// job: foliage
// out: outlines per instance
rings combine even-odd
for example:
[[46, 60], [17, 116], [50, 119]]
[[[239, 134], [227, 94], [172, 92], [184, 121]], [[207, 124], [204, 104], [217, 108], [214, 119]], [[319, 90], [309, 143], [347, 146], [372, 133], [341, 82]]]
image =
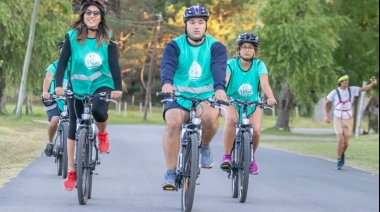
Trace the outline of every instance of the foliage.
[[[39, 0], [39, 6], [33, 47], [29, 71], [27, 85], [27, 90], [38, 94], [41, 90], [44, 69], [51, 63], [58, 58], [57, 44], [64, 38], [64, 34], [67, 30], [71, 14], [71, 3], [68, 1], [52, 0]], [[4, 61], [3, 68], [5, 72], [3, 81], [5, 80], [9, 89], [16, 87], [18, 89], [21, 79], [21, 74], [23, 69], [26, 50], [28, 42], [30, 28], [30, 24], [33, 8], [33, 1], [15, 0], [2, 0], [0, 4], [0, 33], [2, 40], [0, 44], [0, 59]]]
[[[334, 53], [334, 57], [337, 64], [341, 67], [340, 71], [344, 71], [350, 75], [350, 85], [357, 85], [361, 86], [363, 81], [369, 82], [370, 76], [378, 76], [379, 60], [379, 6], [378, 1], [368, 0], [364, 0], [359, 2], [354, 0], [342, 0], [333, 2], [335, 3], [330, 5], [330, 11], [334, 11], [338, 14], [348, 17], [351, 21], [350, 24], [341, 29], [339, 33], [340, 39], [338, 47]], [[328, 87], [333, 89], [337, 84], [333, 84]]]
[[325, 92], [325, 88], [335, 82], [335, 67], [333, 53], [337, 49], [340, 38], [338, 33], [340, 29], [348, 24], [348, 18], [337, 15], [330, 14], [325, 14], [323, 8], [327, 7], [318, 0], [300, 1], [283, 0], [285, 1], [268, 0], [265, 7], [261, 11], [261, 18], [265, 25], [257, 31], [260, 38], [263, 58], [269, 69], [272, 78], [275, 82], [286, 81], [298, 104], [303, 105], [316, 101], [315, 96], [321, 96]]

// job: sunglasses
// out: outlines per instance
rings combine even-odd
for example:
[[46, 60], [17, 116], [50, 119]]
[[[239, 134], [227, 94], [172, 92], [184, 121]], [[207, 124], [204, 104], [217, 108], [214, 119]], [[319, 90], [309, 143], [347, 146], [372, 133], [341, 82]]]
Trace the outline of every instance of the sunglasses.
[[88, 17], [89, 16], [92, 14], [95, 16], [93, 17], [96, 17], [100, 15], [100, 11], [98, 10], [93, 11], [91, 10], [86, 10], [85, 13]]

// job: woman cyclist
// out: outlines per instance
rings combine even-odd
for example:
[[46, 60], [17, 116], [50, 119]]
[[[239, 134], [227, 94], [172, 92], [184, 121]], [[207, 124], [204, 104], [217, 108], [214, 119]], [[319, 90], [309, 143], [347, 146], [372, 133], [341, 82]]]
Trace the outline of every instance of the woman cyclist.
[[[111, 32], [107, 25], [105, 18], [106, 6], [102, 0], [82, 0], [81, 5], [81, 13], [78, 20], [72, 25], [72, 28], [66, 35], [64, 46], [59, 60], [56, 78], [57, 85], [56, 90], [56, 95], [65, 95], [62, 86], [63, 76], [70, 56], [71, 58], [71, 74], [70, 79], [73, 92], [81, 95], [90, 94], [90, 95], [102, 92], [111, 92], [111, 98], [116, 99], [120, 98], [122, 94], [121, 87], [121, 77], [116, 44], [111, 39]], [[68, 103], [70, 114], [70, 119], [67, 150], [68, 150], [69, 170], [68, 175], [64, 183], [65, 190], [74, 190], [76, 181], [76, 175], [74, 161], [74, 157], [76, 126], [76, 120], [83, 112], [83, 104], [79, 96], [69, 100]], [[109, 153], [110, 146], [106, 129], [108, 121], [108, 110], [109, 102], [94, 97], [92, 112], [98, 131], [99, 153]]]
[[[268, 80], [268, 72], [264, 63], [256, 57], [259, 44], [259, 39], [257, 35], [250, 33], [244, 33], [239, 35], [236, 42], [237, 46], [238, 57], [228, 60], [227, 64], [226, 83], [227, 81], [226, 92], [227, 96], [244, 101], [255, 101], [260, 99], [259, 84], [268, 98], [266, 103], [270, 106], [277, 104]], [[223, 137], [224, 147], [224, 155], [221, 164], [221, 169], [228, 169], [231, 165], [231, 153], [235, 136], [236, 123], [238, 122], [240, 107], [234, 104], [229, 106], [223, 106], [225, 111], [222, 110], [222, 115], [225, 119], [225, 124]], [[260, 138], [261, 116], [262, 113], [259, 107], [254, 106], [248, 109], [248, 116], [251, 124], [253, 124], [253, 150], [252, 154], [254, 155], [259, 144]], [[259, 169], [253, 156], [252, 163], [250, 169], [250, 174], [259, 174]]]

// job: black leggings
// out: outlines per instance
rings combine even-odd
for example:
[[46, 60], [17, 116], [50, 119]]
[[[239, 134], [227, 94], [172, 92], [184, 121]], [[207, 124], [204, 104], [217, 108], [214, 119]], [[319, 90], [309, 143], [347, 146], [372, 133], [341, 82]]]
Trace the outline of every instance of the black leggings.
[[[81, 115], [82, 114], [84, 110], [83, 103], [80, 99], [72, 98], [68, 99], [69, 119], [70, 117], [69, 127], [68, 138], [72, 140], [75, 140], [76, 129], [76, 125], [77, 117]], [[109, 102], [108, 102], [97, 97], [92, 100], [92, 114], [96, 122], [103, 122], [107, 121], [108, 117], [108, 114]], [[95, 94], [103, 92], [108, 92], [112, 91], [112, 89], [108, 87], [101, 87], [95, 91]]]

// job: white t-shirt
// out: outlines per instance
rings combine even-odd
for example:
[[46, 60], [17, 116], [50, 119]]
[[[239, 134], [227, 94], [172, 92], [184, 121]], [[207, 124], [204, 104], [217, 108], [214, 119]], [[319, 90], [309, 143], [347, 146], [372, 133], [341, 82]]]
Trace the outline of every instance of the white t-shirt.
[[355, 96], [359, 96], [359, 91], [360, 87], [356, 86], [349, 86], [351, 93], [351, 101], [349, 101], [349, 95], [348, 88], [347, 88], [343, 90], [339, 88], [338, 88], [341, 98], [342, 102], [340, 102], [339, 97], [336, 91], [336, 89], [332, 90], [326, 97], [329, 101], [333, 102], [334, 108], [334, 116], [336, 116], [343, 119], [348, 119], [352, 117], [352, 104], [354, 100]]

